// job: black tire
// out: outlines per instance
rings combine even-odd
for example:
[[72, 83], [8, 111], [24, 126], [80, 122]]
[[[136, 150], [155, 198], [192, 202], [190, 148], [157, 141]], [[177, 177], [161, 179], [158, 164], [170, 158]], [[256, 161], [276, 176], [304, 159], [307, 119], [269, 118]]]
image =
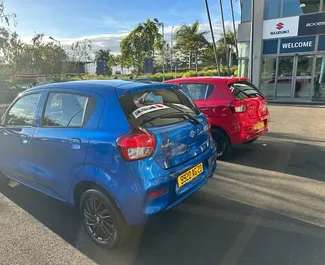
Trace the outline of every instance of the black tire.
[[94, 242], [105, 248], [109, 249], [117, 247], [122, 245], [130, 234], [130, 228], [127, 224], [123, 216], [120, 211], [117, 207], [114, 201], [113, 201], [103, 192], [96, 189], [91, 189], [84, 192], [81, 197], [80, 202], [80, 208], [83, 218], [83, 223], [84, 227], [88, 234]]
[[218, 128], [212, 128], [211, 132], [216, 146], [217, 148], [217, 158], [223, 160], [227, 159], [228, 158], [232, 148], [232, 145], [228, 136], [222, 129]]
[[249, 144], [254, 142], [259, 138], [254, 138], [256, 139], [253, 139], [247, 142], [245, 142], [245, 144]]

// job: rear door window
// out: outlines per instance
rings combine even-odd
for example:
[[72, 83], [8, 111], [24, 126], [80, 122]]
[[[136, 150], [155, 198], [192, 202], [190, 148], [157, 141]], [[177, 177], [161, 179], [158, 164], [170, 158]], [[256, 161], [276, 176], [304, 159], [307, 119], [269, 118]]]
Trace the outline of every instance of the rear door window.
[[185, 94], [193, 100], [203, 100], [208, 98], [211, 94], [214, 88], [214, 86], [210, 84], [205, 84], [188, 83], [184, 84], [180, 84], [180, 87]]
[[88, 121], [92, 115], [95, 109], [97, 102], [95, 98], [83, 95], [66, 93], [50, 93], [48, 97], [43, 119], [42, 126], [45, 127], [83, 127]]
[[264, 98], [264, 97], [253, 84], [250, 83], [245, 81], [246, 82], [236, 82], [229, 85], [229, 88], [232, 93], [235, 97], [239, 99], [252, 98], [257, 97]]
[[132, 125], [137, 126], [145, 127], [166, 125], [186, 120], [195, 120], [195, 118], [200, 112], [185, 94], [180, 89], [159, 89], [155, 90], [148, 90], [122, 96], [119, 101], [128, 120]]

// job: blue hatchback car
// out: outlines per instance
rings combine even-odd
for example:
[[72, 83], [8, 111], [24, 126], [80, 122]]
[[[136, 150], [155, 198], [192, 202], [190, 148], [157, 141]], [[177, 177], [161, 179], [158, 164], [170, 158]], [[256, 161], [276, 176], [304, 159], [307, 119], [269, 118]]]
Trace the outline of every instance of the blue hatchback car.
[[94, 241], [104, 247], [111, 248], [121, 244], [129, 234], [130, 226], [143, 223], [149, 215], [169, 209], [176, 205], [203, 186], [213, 174], [216, 168], [216, 151], [207, 119], [195, 106], [189, 98], [176, 86], [168, 84], [144, 84], [117, 80], [115, 81], [91, 81], [60, 83], [47, 85], [28, 90], [18, 96], [2, 117], [0, 129], [0, 167], [2, 174], [2, 183], [11, 179], [75, 206], [82, 212], [85, 229]]

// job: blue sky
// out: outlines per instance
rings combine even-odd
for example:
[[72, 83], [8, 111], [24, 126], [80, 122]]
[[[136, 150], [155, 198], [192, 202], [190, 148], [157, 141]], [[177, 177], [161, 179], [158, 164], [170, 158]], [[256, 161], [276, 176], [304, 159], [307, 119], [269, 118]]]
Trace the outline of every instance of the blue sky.
[[[144, 21], [148, 18], [157, 18], [165, 23], [166, 29], [166, 39], [168, 39], [172, 25], [176, 27], [184, 23], [188, 24], [193, 23], [197, 18], [202, 25], [202, 30], [207, 30], [208, 27], [204, 0], [114, 0], [8, 0], [4, 0], [6, 11], [17, 13], [18, 23], [16, 29], [19, 34], [26, 39], [32, 36], [36, 33], [43, 33], [47, 36], [52, 36], [59, 39], [64, 43], [69, 44], [74, 41], [86, 38], [92, 39], [94, 48], [109, 48], [118, 53], [118, 44], [121, 39], [140, 22]], [[220, 34], [220, 12], [218, 0], [209, 0], [211, 15], [213, 20], [215, 33]], [[223, 0], [225, 20], [228, 21], [227, 25], [230, 26], [231, 17], [229, 0]], [[236, 21], [239, 21], [240, 15], [238, 3], [234, 3]]]

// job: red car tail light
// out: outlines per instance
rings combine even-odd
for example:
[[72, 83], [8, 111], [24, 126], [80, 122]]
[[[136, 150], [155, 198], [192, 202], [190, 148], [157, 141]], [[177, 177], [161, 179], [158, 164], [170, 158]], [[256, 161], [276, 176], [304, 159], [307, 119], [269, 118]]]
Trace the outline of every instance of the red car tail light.
[[146, 158], [151, 156], [155, 149], [156, 145], [156, 141], [155, 137], [143, 128], [138, 128], [126, 135], [119, 137], [116, 142], [119, 150], [124, 160], [129, 161], [133, 161]]
[[235, 101], [230, 104], [230, 107], [233, 113], [240, 113], [245, 112], [247, 108], [247, 104], [244, 101], [238, 100]]

